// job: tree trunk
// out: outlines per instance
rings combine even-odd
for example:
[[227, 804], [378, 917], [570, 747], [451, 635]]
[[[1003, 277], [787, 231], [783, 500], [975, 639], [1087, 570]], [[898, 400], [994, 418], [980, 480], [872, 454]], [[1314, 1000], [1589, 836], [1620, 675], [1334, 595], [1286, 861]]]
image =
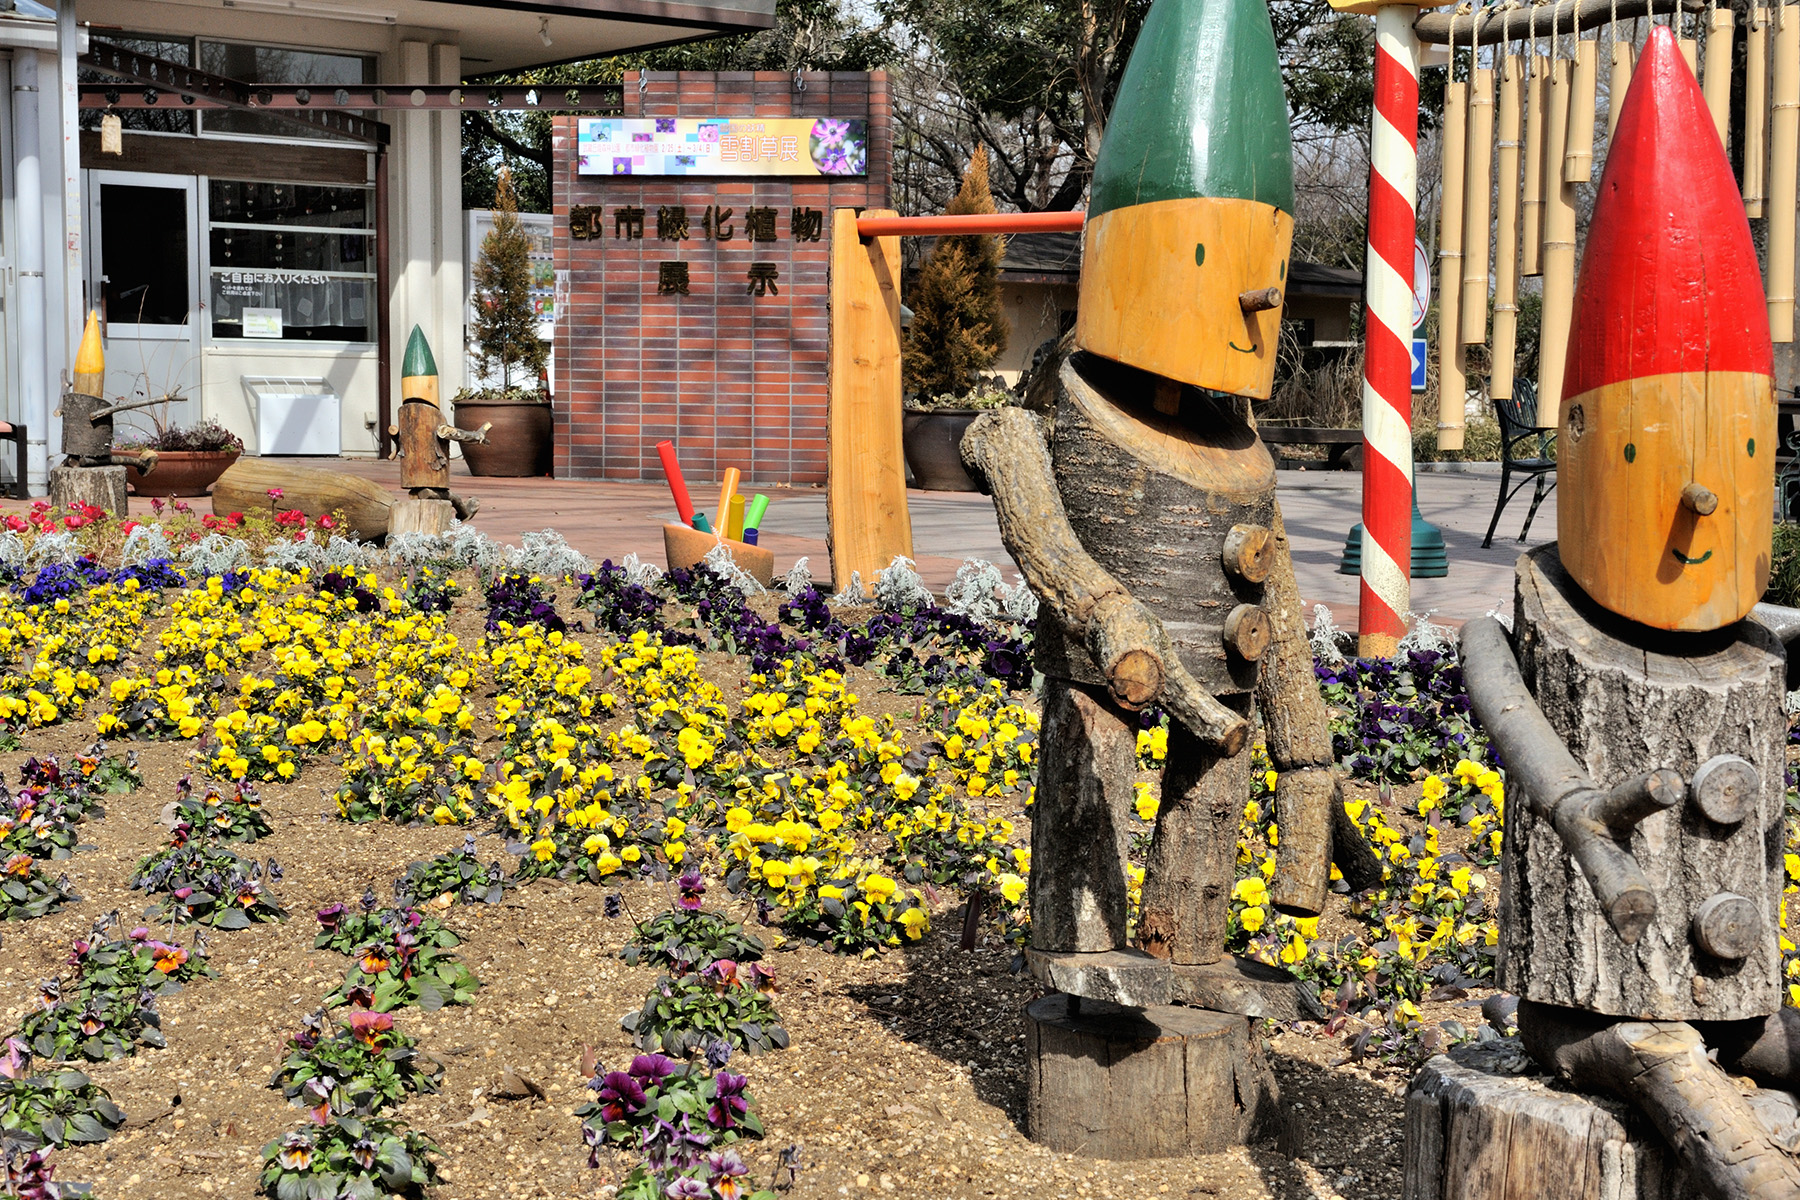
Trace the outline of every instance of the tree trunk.
[[[1138, 932], [1141, 946], [1151, 954], [1184, 965], [1210, 963], [1222, 959], [1237, 858], [1237, 833], [1249, 791], [1250, 752], [1246, 749], [1228, 757], [1210, 753], [1178, 725], [1171, 725], [1159, 810], [1146, 863]], [[1038, 869], [1034, 850], [1033, 875]]]
[[[1224, 546], [1235, 525], [1270, 527], [1274, 511], [1275, 472], [1272, 458], [1231, 400], [1184, 389], [1180, 417], [1163, 416], [1152, 409], [1156, 377], [1079, 353], [1063, 364], [1051, 451], [1060, 499], [1076, 538], [1098, 565], [1159, 619], [1181, 663], [1206, 691], [1218, 696], [1248, 692], [1255, 687], [1258, 664], [1226, 649], [1225, 618], [1241, 604], [1260, 605], [1265, 588], [1224, 569]], [[1104, 681], [1080, 636], [1064, 629], [1053, 614], [1038, 624], [1038, 664], [1045, 673], [1092, 683]]]
[[[1401, 1200], [1691, 1200], [1699, 1191], [1691, 1178], [1675, 1161], [1660, 1135], [1620, 1102], [1545, 1086], [1544, 1079], [1493, 1073], [1440, 1056], [1426, 1062], [1408, 1089], [1404, 1131], [1405, 1180]], [[1800, 1133], [1792, 1098], [1785, 1093], [1761, 1092], [1750, 1098], [1766, 1131], [1789, 1145]]]
[[1046, 681], [1039, 749], [1040, 771], [1032, 814], [1032, 870], [1029, 877], [1032, 947], [1047, 951], [1110, 951], [1127, 945], [1128, 903], [1126, 869], [1136, 758], [1136, 728], [1104, 700], [1104, 689], [1087, 688], [1052, 677]]
[[51, 505], [60, 511], [75, 503], [83, 503], [100, 508], [117, 518], [127, 515], [126, 467], [120, 466], [82, 466], [66, 462], [50, 470], [48, 481]]
[[[1509, 796], [1500, 918], [1499, 985], [1529, 1000], [1631, 1018], [1663, 1020], [1731, 1020], [1767, 1016], [1781, 1005], [1782, 985], [1776, 933], [1782, 866], [1765, 846], [1781, 844], [1784, 817], [1785, 659], [1773, 634], [1752, 621], [1710, 634], [1675, 634], [1651, 630], [1600, 610], [1569, 580], [1550, 545], [1519, 559], [1514, 637], [1523, 678], [1550, 725], [1600, 790], [1657, 768], [1671, 768], [1691, 783], [1699, 766], [1719, 755], [1739, 755], [1754, 767], [1761, 783], [1747, 798], [1749, 814], [1733, 825], [1711, 822], [1693, 799], [1615, 834], [1641, 868], [1655, 899], [1655, 913], [1633, 944], [1615, 932], [1554, 826], [1523, 796]], [[1746, 898], [1729, 910], [1754, 925], [1747, 955], [1732, 960], [1705, 953], [1700, 909], [1724, 892]]]
[[[239, 458], [218, 480], [212, 494], [213, 513], [220, 515], [234, 512], [299, 510], [311, 519], [342, 511], [350, 535], [374, 542], [388, 533], [390, 507], [397, 496], [370, 480], [340, 472], [294, 466], [252, 457]], [[281, 489], [279, 500], [269, 495], [271, 489]]]
[[422, 533], [438, 537], [446, 532], [455, 516], [454, 506], [449, 499], [404, 498], [395, 501], [390, 508], [388, 531], [390, 536], [406, 533]]
[[437, 436], [437, 428], [443, 421], [443, 414], [437, 405], [420, 401], [408, 401], [402, 404], [399, 422], [402, 486], [410, 490], [424, 488], [444, 489], [449, 486], [449, 476], [447, 444]]
[[1217, 1153], [1272, 1134], [1280, 1118], [1278, 1088], [1247, 1017], [1178, 1007], [1126, 1008], [1052, 993], [1027, 1007], [1028, 1131], [1031, 1139], [1056, 1151], [1108, 1159], [1179, 1157]]

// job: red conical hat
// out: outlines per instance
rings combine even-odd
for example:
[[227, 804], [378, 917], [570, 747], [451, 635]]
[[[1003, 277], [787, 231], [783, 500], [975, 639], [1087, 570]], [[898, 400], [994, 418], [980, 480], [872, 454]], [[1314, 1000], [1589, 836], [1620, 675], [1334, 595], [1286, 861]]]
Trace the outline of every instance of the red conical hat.
[[1740, 371], [1773, 374], [1772, 349], [1761, 275], [1742, 200], [1700, 89], [1669, 28], [1654, 28], [1626, 97], [1605, 164], [1579, 276], [1563, 393], [1571, 397], [1620, 380], [1681, 372]]

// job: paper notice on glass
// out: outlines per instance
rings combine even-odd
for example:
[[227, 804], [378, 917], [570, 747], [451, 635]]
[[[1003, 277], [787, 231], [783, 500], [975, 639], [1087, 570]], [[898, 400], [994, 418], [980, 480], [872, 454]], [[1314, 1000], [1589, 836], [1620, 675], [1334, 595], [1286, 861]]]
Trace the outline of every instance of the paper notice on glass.
[[276, 308], [247, 307], [242, 310], [243, 337], [248, 338], [279, 339], [283, 337], [282, 309]]

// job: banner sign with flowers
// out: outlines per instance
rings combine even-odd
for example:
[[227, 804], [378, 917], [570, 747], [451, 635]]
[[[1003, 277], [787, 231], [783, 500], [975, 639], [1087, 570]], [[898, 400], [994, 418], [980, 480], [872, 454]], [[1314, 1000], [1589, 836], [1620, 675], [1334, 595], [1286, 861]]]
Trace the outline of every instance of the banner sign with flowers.
[[867, 173], [868, 123], [865, 119], [820, 118], [664, 118], [642, 119], [604, 118], [580, 119], [577, 124], [578, 173], [583, 175], [859, 177]]

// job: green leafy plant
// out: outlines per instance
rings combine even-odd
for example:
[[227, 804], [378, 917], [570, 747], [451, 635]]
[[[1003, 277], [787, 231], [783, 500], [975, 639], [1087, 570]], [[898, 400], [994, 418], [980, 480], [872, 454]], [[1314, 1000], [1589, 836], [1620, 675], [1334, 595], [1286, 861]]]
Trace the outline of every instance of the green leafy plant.
[[19, 853], [8, 856], [0, 866], [0, 920], [26, 920], [39, 918], [66, 902], [81, 900], [65, 875], [52, 880], [37, 864], [37, 860], [27, 854]]
[[497, 860], [484, 868], [477, 862], [474, 838], [468, 836], [463, 846], [429, 860], [408, 864], [403, 883], [405, 893], [424, 902], [452, 896], [453, 902], [468, 904], [479, 903], [498, 904], [503, 896], [502, 868]]
[[302, 1032], [290, 1039], [290, 1051], [269, 1085], [281, 1089], [289, 1101], [312, 1109], [317, 1121], [331, 1114], [369, 1115], [401, 1102], [408, 1093], [436, 1093], [442, 1067], [419, 1058], [415, 1040], [396, 1030], [391, 1014], [356, 1010], [329, 1035], [323, 1033], [323, 1019], [316, 1014], [304, 1018]]
[[0, 1062], [0, 1141], [13, 1141], [30, 1148], [105, 1141], [123, 1122], [126, 1115], [82, 1072], [67, 1069], [50, 1071], [40, 1075], [32, 1073], [32, 1054], [26, 1043], [17, 1038], [8, 1038]]
[[641, 1009], [625, 1016], [620, 1025], [632, 1034], [640, 1050], [683, 1056], [719, 1042], [754, 1054], [788, 1046], [789, 1038], [770, 999], [774, 989], [773, 974], [754, 962], [742, 968], [730, 960], [717, 960], [698, 973], [663, 977], [650, 990]]
[[216, 841], [233, 842], [252, 842], [269, 835], [272, 830], [262, 810], [260, 795], [248, 781], [240, 780], [232, 793], [222, 794], [210, 784], [202, 793], [195, 794], [191, 780], [185, 777], [179, 782], [175, 816], [194, 830], [203, 830]]
[[678, 975], [697, 971], [721, 959], [744, 962], [762, 958], [765, 944], [752, 935], [745, 933], [742, 924], [729, 921], [723, 914], [699, 908], [705, 888], [698, 874], [687, 874], [678, 880], [678, 897], [671, 909], [636, 925], [634, 935], [621, 952], [621, 957], [631, 965], [646, 964], [676, 968]]
[[[327, 1008], [350, 1002], [382, 1014], [405, 1006], [417, 1006], [429, 1013], [447, 1005], [469, 1004], [481, 983], [446, 946], [402, 928], [354, 950], [355, 959], [338, 990], [325, 999]], [[453, 945], [455, 937], [440, 929], [439, 937], [450, 936]]]
[[410, 906], [377, 910], [373, 891], [364, 895], [364, 911], [352, 912], [343, 904], [333, 904], [315, 912], [322, 929], [314, 943], [315, 947], [349, 955], [370, 942], [385, 939], [402, 930], [410, 932], [423, 944], [446, 949], [459, 945], [460, 939], [437, 920]]
[[[636, 1165], [620, 1185], [618, 1195], [643, 1200], [658, 1200], [665, 1196], [726, 1196], [752, 1200], [773, 1200], [774, 1192], [751, 1192], [742, 1181], [748, 1170], [730, 1145], [746, 1138], [760, 1139], [764, 1132], [746, 1078], [721, 1069], [709, 1076], [701, 1066], [683, 1063], [655, 1053], [636, 1056], [626, 1071], [596, 1070], [588, 1085], [596, 1099], [574, 1110], [583, 1123], [583, 1139], [590, 1148], [590, 1166], [598, 1166], [601, 1146], [629, 1152], [650, 1148], [650, 1157]], [[694, 1185], [677, 1185], [681, 1178], [693, 1179]]]
[[119, 795], [130, 793], [143, 785], [144, 780], [135, 750], [129, 750], [124, 757], [106, 754], [105, 742], [98, 742], [84, 753], [74, 757], [77, 768], [86, 776], [88, 789], [95, 792]]
[[268, 1143], [263, 1150], [264, 1169], [260, 1181], [264, 1193], [276, 1200], [336, 1200], [342, 1196], [357, 1200], [374, 1200], [387, 1195], [420, 1196], [439, 1180], [435, 1160], [440, 1151], [427, 1135], [403, 1128], [396, 1120], [374, 1117], [360, 1118], [346, 1115], [331, 1118], [322, 1126], [301, 1128]]

